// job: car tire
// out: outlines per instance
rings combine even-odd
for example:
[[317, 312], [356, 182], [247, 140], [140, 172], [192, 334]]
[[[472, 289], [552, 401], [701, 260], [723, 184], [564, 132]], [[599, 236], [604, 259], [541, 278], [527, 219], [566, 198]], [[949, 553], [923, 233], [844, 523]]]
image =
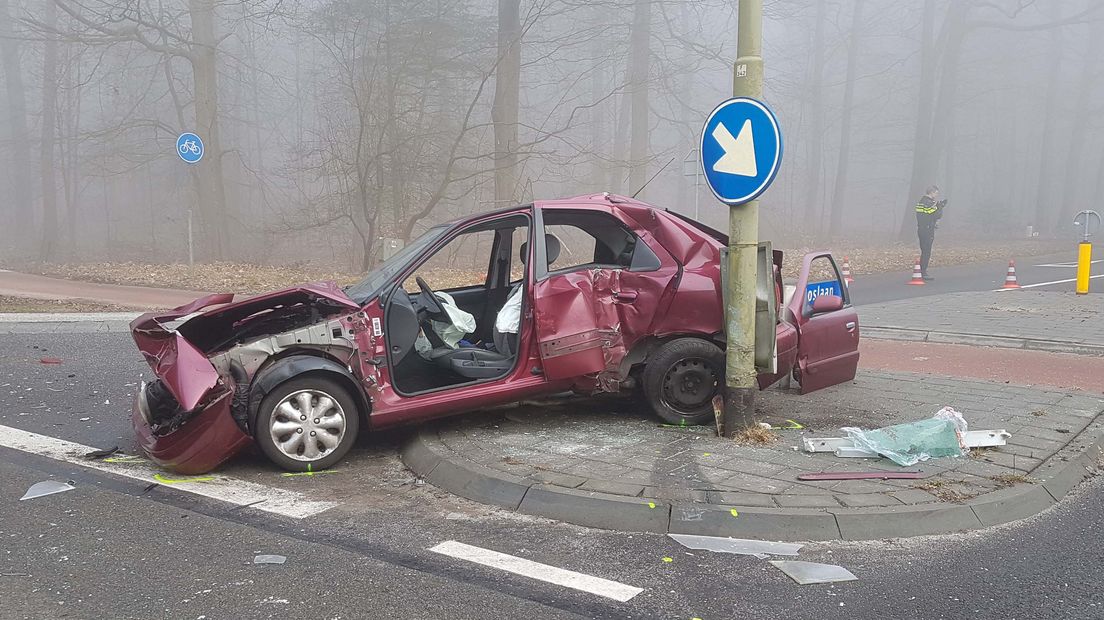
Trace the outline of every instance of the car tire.
[[725, 362], [724, 351], [713, 343], [699, 338], [680, 338], [661, 345], [646, 361], [642, 379], [643, 395], [650, 408], [661, 418], [668, 423], [682, 426], [706, 424], [714, 420], [712, 401], [723, 383]]
[[[257, 416], [253, 437], [263, 453], [275, 464], [286, 470], [295, 472], [324, 470], [332, 466], [345, 456], [355, 442], [359, 428], [360, 413], [348, 390], [335, 381], [321, 376], [314, 375], [292, 379], [280, 384], [269, 392], [262, 401]], [[298, 441], [293, 441], [293, 436], [299, 436]]]

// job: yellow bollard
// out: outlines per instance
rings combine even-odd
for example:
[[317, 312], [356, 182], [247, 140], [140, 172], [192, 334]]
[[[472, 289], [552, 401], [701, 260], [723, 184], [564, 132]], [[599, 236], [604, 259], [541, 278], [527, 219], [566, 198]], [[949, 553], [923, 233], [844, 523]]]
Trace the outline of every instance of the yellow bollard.
[[1089, 290], [1092, 255], [1092, 244], [1087, 241], [1083, 241], [1079, 244], [1078, 255], [1078, 260], [1076, 278], [1076, 294], [1087, 294]]

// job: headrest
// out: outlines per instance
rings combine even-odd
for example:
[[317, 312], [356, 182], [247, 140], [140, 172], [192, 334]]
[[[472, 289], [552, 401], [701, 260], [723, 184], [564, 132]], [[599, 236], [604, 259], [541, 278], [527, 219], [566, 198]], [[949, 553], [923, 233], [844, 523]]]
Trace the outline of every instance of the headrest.
[[[559, 239], [548, 232], [545, 236], [546, 251], [548, 264], [550, 265], [558, 259], [561, 251], [561, 244]], [[523, 242], [520, 247], [520, 259], [526, 264], [528, 257], [528, 242]]]

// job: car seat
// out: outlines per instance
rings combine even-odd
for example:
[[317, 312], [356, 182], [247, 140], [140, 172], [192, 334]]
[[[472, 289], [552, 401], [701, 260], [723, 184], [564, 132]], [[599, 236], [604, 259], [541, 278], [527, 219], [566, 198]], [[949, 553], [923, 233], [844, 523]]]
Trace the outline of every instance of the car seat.
[[[473, 347], [456, 349], [445, 347], [434, 348], [427, 357], [430, 361], [463, 377], [474, 379], [499, 377], [511, 369], [517, 352], [518, 333], [499, 333], [496, 320], [492, 335], [496, 350], [492, 351]], [[561, 251], [560, 240], [550, 234], [545, 234], [545, 241], [548, 264], [555, 262]], [[523, 243], [520, 247], [520, 257], [523, 263], [527, 263], [528, 251], [528, 243]], [[507, 299], [523, 286], [524, 278], [510, 290]]]

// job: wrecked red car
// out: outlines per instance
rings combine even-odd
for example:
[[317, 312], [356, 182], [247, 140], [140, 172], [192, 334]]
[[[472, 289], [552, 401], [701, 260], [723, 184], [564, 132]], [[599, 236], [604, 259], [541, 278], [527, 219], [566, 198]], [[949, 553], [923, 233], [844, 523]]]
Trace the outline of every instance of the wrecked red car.
[[[133, 338], [157, 377], [139, 389], [132, 418], [140, 444], [154, 461], [182, 473], [201, 473], [215, 468], [253, 442], [278, 466], [295, 471], [329, 468], [346, 454], [360, 430], [376, 430], [568, 390], [582, 393], [639, 391], [654, 413], [671, 424], [699, 424], [713, 419], [711, 400], [724, 378], [721, 258], [726, 236], [683, 216], [624, 197], [602, 194], [532, 204], [478, 215], [433, 227], [354, 285], [342, 289], [331, 283], [313, 283], [233, 302], [232, 295], [212, 295], [171, 311], [146, 313], [131, 323]], [[763, 388], [792, 373], [805, 392], [853, 379], [858, 361], [858, 320], [833, 259], [826, 251], [805, 256], [800, 279], [791, 287], [782, 287], [780, 251], [770, 255], [774, 277], [769, 297], [777, 311], [774, 358], [758, 379]], [[467, 256], [469, 269], [456, 269], [449, 258]], [[810, 284], [810, 273], [825, 280]]]

